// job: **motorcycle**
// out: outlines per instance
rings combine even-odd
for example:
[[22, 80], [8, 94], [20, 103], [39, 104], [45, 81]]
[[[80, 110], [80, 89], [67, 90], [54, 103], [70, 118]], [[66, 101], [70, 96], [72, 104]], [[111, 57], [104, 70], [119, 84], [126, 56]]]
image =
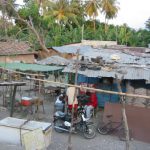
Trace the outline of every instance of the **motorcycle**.
[[[84, 116], [84, 112], [82, 112], [80, 116], [80, 121], [79, 121], [75, 123], [74, 122], [71, 130], [71, 132], [76, 133], [82, 133], [83, 136], [88, 139], [93, 139], [96, 135], [94, 128], [94, 126], [93, 122], [88, 122], [88, 121]], [[69, 132], [71, 127], [71, 114], [64, 113], [60, 111], [56, 111], [58, 112], [55, 112], [54, 119], [54, 127], [55, 131], [61, 133], [65, 132]]]

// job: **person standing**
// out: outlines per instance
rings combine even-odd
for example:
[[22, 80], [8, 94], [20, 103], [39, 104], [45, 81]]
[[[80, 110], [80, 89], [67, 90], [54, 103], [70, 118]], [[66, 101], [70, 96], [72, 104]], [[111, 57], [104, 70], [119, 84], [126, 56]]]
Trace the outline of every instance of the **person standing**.
[[[67, 91], [66, 92], [68, 104], [68, 108], [71, 109], [72, 109], [73, 106], [76, 110], [78, 106], [78, 104], [77, 97], [76, 97], [77, 93], [79, 92], [76, 93], [76, 95], [75, 95], [75, 88], [76, 87], [68, 87]], [[74, 98], [74, 94], [75, 96], [75, 97], [75, 101]]]

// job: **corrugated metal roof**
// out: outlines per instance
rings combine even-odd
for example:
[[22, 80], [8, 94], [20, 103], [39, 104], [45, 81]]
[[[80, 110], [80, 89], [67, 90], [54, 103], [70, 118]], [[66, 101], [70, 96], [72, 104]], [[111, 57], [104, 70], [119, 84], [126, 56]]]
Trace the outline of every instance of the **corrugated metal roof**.
[[88, 59], [95, 58], [99, 56], [103, 58], [103, 61], [104, 59], [106, 63], [114, 63], [114, 59], [113, 61], [111, 58], [111, 56], [114, 55], [114, 54], [119, 56], [120, 58], [119, 60], [115, 61], [115, 62], [125, 64], [123, 63], [130, 64], [139, 64], [143, 65], [150, 64], [150, 57], [146, 57], [134, 56], [123, 52], [118, 50], [110, 49], [106, 49], [102, 48], [100, 49], [94, 48], [90, 46], [72, 46], [66, 45], [68, 46], [54, 47], [52, 48], [61, 53], [69, 53], [76, 54], [78, 48], [79, 49], [80, 49], [79, 53], [84, 56]]
[[3, 63], [0, 63], [1, 68], [2, 67], [6, 67], [4, 68], [12, 70], [28, 71], [43, 72], [47, 72], [59, 70], [63, 69], [63, 67], [51, 66], [40, 65], [36, 64], [32, 64], [18, 63], [5, 63], [7, 64]]
[[46, 65], [47, 64], [51, 64], [62, 65], [66, 65], [70, 63], [70, 61], [64, 58], [57, 55], [53, 56], [52, 56], [44, 59], [40, 61], [37, 61], [37, 64]]
[[[143, 79], [146, 80], [150, 81], [150, 69], [142, 68], [131, 67], [127, 67], [123, 66], [125, 67], [121, 67], [117, 69], [114, 69], [110, 71], [105, 70], [105, 68], [104, 68], [100, 70], [95, 70], [87, 69], [84, 71], [80, 71], [79, 69], [78, 73], [84, 75], [88, 77], [111, 77], [115, 78], [115, 74], [117, 74], [119, 77], [124, 76], [124, 79], [133, 80]], [[75, 74], [75, 69], [72, 68], [74, 67], [69, 66], [68, 67], [64, 67], [66, 68], [62, 71], [65, 72], [74, 72]]]
[[83, 55], [84, 54], [88, 51], [92, 52], [93, 50], [94, 49], [90, 46], [73, 46], [65, 45], [67, 46], [56, 47], [52, 47], [53, 49], [61, 53], [67, 53], [76, 54], [77, 53], [77, 49], [80, 49], [79, 53]]
[[[105, 48], [97, 49], [90, 46], [63, 46], [61, 47], [54, 47], [54, 49], [55, 49], [62, 53], [76, 53], [77, 49], [80, 49], [80, 55], [83, 56], [84, 56], [85, 60], [90, 60], [91, 64], [91, 58], [95, 58], [100, 57], [104, 60], [105, 64], [115, 64], [116, 68], [117, 69], [113, 69], [110, 71], [105, 70], [105, 66], [103, 69], [99, 70], [94, 70], [94, 66], [92, 71], [92, 69], [87, 69], [84, 71], [79, 70], [79, 74], [82, 74], [89, 77], [111, 77], [115, 78], [115, 74], [118, 74], [118, 76], [122, 76], [123, 75], [119, 72], [126, 72], [124, 75], [124, 79], [128, 79], [132, 80], [139, 79], [150, 80], [150, 57], [136, 56], [135, 56], [131, 54], [125, 53], [122, 51], [110, 49], [103, 49]], [[63, 72], [75, 72], [74, 67], [70, 65], [71, 66], [66, 67]], [[112, 57], [114, 55], [116, 56], [120, 59], [113, 60]]]
[[[120, 64], [139, 64], [143, 65], [150, 64], [150, 59], [149, 57], [145, 57], [135, 56], [128, 54], [122, 52], [118, 50], [104, 49], [93, 49], [93, 52], [89, 51], [88, 51], [83, 55], [87, 58], [95, 58], [99, 56], [103, 58], [103, 61], [104, 59], [106, 63], [112, 63], [116, 62]], [[116, 61], [112, 60], [111, 57], [112, 55], [116, 55], [120, 57], [121, 58]]]

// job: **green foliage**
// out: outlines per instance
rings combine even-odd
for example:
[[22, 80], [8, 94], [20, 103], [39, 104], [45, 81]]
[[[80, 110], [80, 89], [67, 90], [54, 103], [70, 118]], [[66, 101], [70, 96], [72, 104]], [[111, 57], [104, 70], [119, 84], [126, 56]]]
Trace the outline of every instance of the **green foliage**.
[[103, 14], [104, 14], [106, 19], [111, 19], [115, 17], [116, 17], [117, 14], [119, 9], [117, 0], [102, 0], [101, 3], [102, 10], [101, 10]]
[[145, 24], [147, 29], [150, 31], [150, 17], [146, 22]]
[[[147, 46], [150, 42], [150, 38], [149, 21], [150, 19], [147, 20], [146, 25], [147, 30], [143, 29], [135, 30], [129, 27], [125, 24], [120, 26], [106, 25], [106, 22], [101, 24], [99, 20], [94, 19], [94, 24], [95, 30], [93, 30], [93, 20], [87, 19], [87, 15], [92, 16], [96, 15], [98, 9], [100, 9], [107, 19], [113, 18], [117, 14], [118, 8], [116, 4], [116, 0], [109, 0], [113, 6], [107, 5], [102, 9], [102, 2], [99, 6], [99, 0], [93, 0], [86, 4], [86, 6], [90, 6], [96, 8], [91, 10], [91, 15], [85, 12], [85, 6], [78, 0], [71, 0], [69, 3], [68, 0], [59, 0], [54, 2], [47, 0], [42, 0], [42, 5], [35, 0], [27, 0], [24, 6], [18, 10], [19, 15], [24, 19], [28, 21], [31, 16], [33, 24], [35, 28], [40, 34], [44, 41], [47, 47], [55, 46], [59, 46], [67, 44], [81, 42], [82, 36], [82, 27], [84, 23], [84, 30], [83, 39], [92, 40], [110, 40], [114, 41], [117, 40], [118, 44], [126, 45], [131, 46]], [[5, 27], [7, 27], [7, 33], [9, 37], [17, 38], [19, 40], [24, 41], [28, 41], [32, 47], [32, 48], [36, 50], [40, 49], [40, 46], [34, 34], [27, 26], [27, 25], [18, 20], [15, 20], [16, 25], [8, 24], [10, 25]], [[0, 20], [0, 37], [5, 36], [5, 32], [3, 26], [3, 20]], [[39, 10], [42, 6], [43, 12], [44, 12], [42, 16], [39, 14]], [[107, 0], [102, 0], [103, 4]], [[106, 31], [107, 28], [107, 33]]]
[[2, 14], [8, 17], [11, 17], [15, 15], [14, 11], [13, 10], [12, 6], [15, 8], [18, 6], [15, 4], [16, 0], [10, 0], [4, 1], [6, 0], [1, 0], [0, 3], [0, 9], [2, 12]]
[[31, 0], [24, 6], [23, 7], [21, 10], [20, 8], [18, 12], [20, 16], [24, 19], [29, 20], [29, 16], [30, 17], [32, 18], [34, 23], [38, 23], [39, 19], [39, 9], [38, 4], [37, 4], [32, 0]]

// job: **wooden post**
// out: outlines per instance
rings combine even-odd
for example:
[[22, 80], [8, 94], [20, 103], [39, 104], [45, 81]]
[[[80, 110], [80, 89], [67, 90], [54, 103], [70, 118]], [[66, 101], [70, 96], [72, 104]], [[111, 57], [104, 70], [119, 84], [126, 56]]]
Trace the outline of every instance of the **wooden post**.
[[[122, 107], [121, 108], [123, 120], [123, 124], [125, 132], [126, 144], [126, 150], [129, 150], [129, 131], [127, 119], [125, 105], [125, 101], [123, 96], [120, 96], [121, 103]], [[120, 83], [121, 85], [121, 80], [118, 79], [118, 78], [116, 74], [116, 78], [118, 90], [120, 92], [122, 92], [121, 86]]]
[[[68, 83], [69, 81], [69, 77], [68, 73], [65, 73], [65, 83], [69, 84]], [[67, 113], [67, 103], [65, 101], [65, 108], [64, 112]], [[67, 90], [68, 86], [65, 86], [65, 92]], [[67, 97], [66, 95], [65, 100]]]
[[10, 117], [13, 117], [14, 107], [15, 101], [15, 97], [16, 93], [17, 85], [14, 85], [14, 88], [11, 100], [11, 104]]
[[[37, 107], [37, 113], [36, 111], [37, 115], [37, 120], [39, 120], [39, 113], [40, 101], [41, 97], [40, 96], [41, 87], [41, 83], [39, 79], [38, 88], [38, 94]], [[37, 79], [39, 77], [38, 75]]]
[[[75, 92], [73, 98], [72, 110], [71, 114], [72, 112], [71, 117], [71, 125], [68, 138], [68, 150], [72, 150], [72, 144], [71, 140], [72, 130], [74, 115], [74, 103], [76, 99], [77, 91], [77, 87], [75, 87]], [[76, 68], [75, 75], [75, 85], [77, 85], [78, 70], [78, 66], [79, 56], [79, 49], [77, 49], [77, 54], [76, 65], [75, 70]]]

